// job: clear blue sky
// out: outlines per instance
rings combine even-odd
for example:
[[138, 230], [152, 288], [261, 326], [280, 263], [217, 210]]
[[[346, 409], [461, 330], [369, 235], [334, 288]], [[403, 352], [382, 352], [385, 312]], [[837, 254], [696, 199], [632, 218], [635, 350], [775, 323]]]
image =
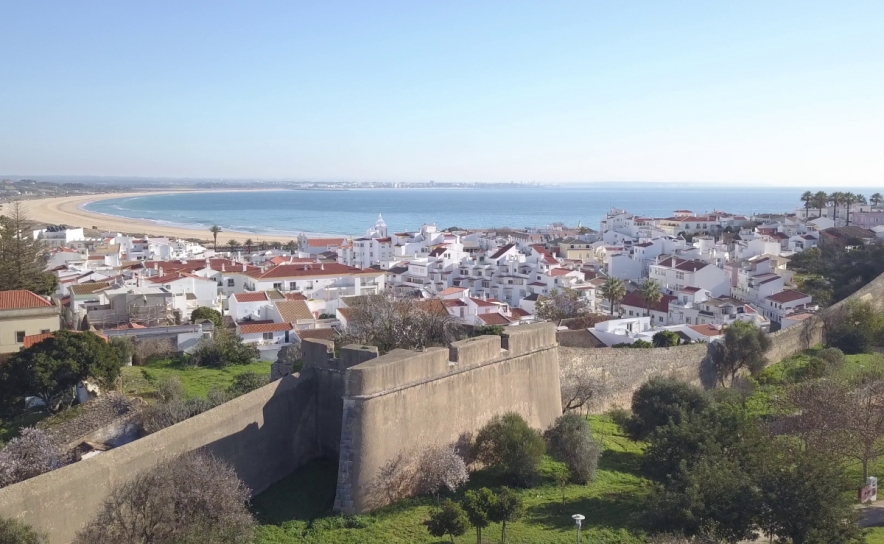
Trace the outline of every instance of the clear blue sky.
[[884, 185], [884, 2], [745, 1], [737, 2], [455, 1], [171, 2], [8, 0], [0, 12], [0, 174], [383, 180], [591, 182], [609, 180], [838, 185]]

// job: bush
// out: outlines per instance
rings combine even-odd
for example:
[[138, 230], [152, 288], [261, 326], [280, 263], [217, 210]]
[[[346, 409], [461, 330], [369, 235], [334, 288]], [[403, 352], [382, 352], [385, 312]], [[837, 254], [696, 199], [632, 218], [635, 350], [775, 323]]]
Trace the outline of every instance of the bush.
[[631, 420], [632, 415], [629, 411], [622, 408], [614, 408], [607, 413], [612, 423], [614, 423], [622, 432], [626, 433]]
[[846, 361], [844, 353], [839, 348], [831, 347], [819, 351], [816, 356], [823, 360], [833, 369], [840, 368]]
[[421, 452], [416, 469], [417, 485], [417, 492], [421, 494], [436, 494], [440, 489], [445, 488], [452, 492], [468, 481], [469, 476], [465, 462], [456, 452], [453, 446], [431, 446]]
[[98, 542], [103, 544], [156, 543], [252, 543], [255, 522], [245, 505], [250, 496], [250, 491], [238, 477], [231, 466], [209, 455], [199, 452], [190, 452], [170, 461], [161, 462], [151, 469], [136, 475], [134, 479], [113, 488], [104, 502], [99, 512], [76, 537], [74, 544], [90, 544]]
[[686, 414], [702, 412], [710, 405], [707, 397], [699, 388], [671, 378], [656, 377], [643, 384], [632, 396], [632, 416], [628, 425], [627, 433], [635, 440], [643, 440], [659, 427], [672, 423], [678, 424]]
[[168, 376], [160, 380], [157, 385], [156, 395], [159, 403], [167, 403], [179, 400], [183, 400], [185, 396], [185, 390], [183, 385], [180, 380], [175, 377]]
[[827, 332], [826, 337], [827, 347], [839, 349], [843, 354], [851, 355], [865, 353], [869, 352], [870, 347], [868, 338], [861, 330], [847, 325], [841, 325]]
[[675, 331], [664, 330], [656, 333], [652, 338], [653, 347], [671, 347], [679, 345], [679, 336]]
[[244, 365], [250, 363], [259, 357], [258, 347], [252, 343], [245, 343], [236, 333], [222, 329], [219, 329], [212, 338], [204, 338], [200, 340], [190, 357], [192, 364], [198, 366], [224, 367], [231, 365]]
[[64, 456], [62, 452], [46, 432], [35, 428], [23, 428], [19, 436], [10, 440], [0, 452], [0, 488], [14, 484], [64, 466]]
[[208, 307], [199, 307], [191, 312], [191, 323], [201, 322], [207, 320], [213, 323], [214, 327], [219, 330], [223, 325], [222, 316], [218, 311]]
[[32, 527], [16, 520], [0, 517], [0, 543], [5, 544], [49, 544], [48, 535], [36, 532]]
[[628, 348], [640, 349], [653, 348], [654, 346], [653, 344], [644, 340], [637, 340], [632, 343], [622, 343], [616, 344], [611, 347], [615, 348]]
[[176, 400], [166, 403], [159, 403], [147, 406], [143, 410], [141, 416], [141, 425], [144, 433], [151, 434], [197, 415], [211, 408], [208, 401], [204, 399], [189, 399], [185, 400]]
[[540, 433], [529, 427], [526, 421], [517, 413], [512, 412], [495, 416], [478, 432], [475, 443], [476, 458], [486, 465], [498, 467], [516, 486], [532, 486], [537, 480], [539, 463], [545, 451], [545, 443]]
[[448, 535], [452, 543], [454, 543], [454, 537], [463, 535], [470, 526], [469, 521], [465, 512], [460, 506], [447, 498], [442, 504], [440, 508], [431, 513], [430, 519], [427, 523], [427, 529], [432, 536], [441, 537]]
[[506, 329], [501, 325], [485, 325], [483, 326], [475, 327], [472, 332], [471, 336], [476, 337], [476, 336], [491, 335], [502, 336]]
[[232, 384], [228, 387], [227, 392], [231, 399], [245, 394], [260, 388], [269, 383], [269, 375], [249, 371], [236, 375]]
[[136, 342], [134, 346], [133, 364], [138, 365], [143, 365], [155, 359], [161, 359], [170, 357], [175, 351], [171, 340], [165, 339], [148, 339]]
[[590, 426], [586, 418], [573, 413], [561, 415], [544, 434], [550, 454], [553, 458], [564, 463], [570, 472], [571, 478], [576, 483], [585, 484], [594, 480], [599, 459], [602, 449], [601, 443], [593, 438]]

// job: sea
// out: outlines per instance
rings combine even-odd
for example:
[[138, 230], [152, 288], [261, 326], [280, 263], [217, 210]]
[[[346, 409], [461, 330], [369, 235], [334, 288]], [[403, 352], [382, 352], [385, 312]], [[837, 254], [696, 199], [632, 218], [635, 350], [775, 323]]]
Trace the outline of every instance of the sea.
[[[638, 184], [620, 184], [613, 185], [537, 187], [389, 189], [317, 190], [291, 190], [162, 194], [104, 200], [84, 204], [87, 211], [129, 218], [145, 219], [171, 226], [204, 229], [216, 224], [226, 230], [272, 235], [322, 234], [339, 235], [360, 235], [373, 225], [380, 213], [391, 231], [414, 231], [429, 222], [440, 228], [542, 227], [555, 222], [598, 229], [599, 222], [611, 208], [625, 209], [632, 213], [653, 217], [670, 217], [675, 210], [690, 210], [696, 214], [717, 211], [746, 215], [757, 213], [783, 213], [802, 206], [800, 198], [805, 188]], [[830, 190], [870, 193], [875, 190], [839, 186]]]

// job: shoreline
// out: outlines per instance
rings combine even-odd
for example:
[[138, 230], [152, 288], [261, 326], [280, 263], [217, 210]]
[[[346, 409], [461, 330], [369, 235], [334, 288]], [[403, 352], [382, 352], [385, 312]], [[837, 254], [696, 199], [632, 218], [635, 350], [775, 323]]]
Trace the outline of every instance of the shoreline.
[[[186, 193], [251, 192], [261, 192], [272, 191], [276, 189], [208, 190], [151, 191], [81, 195], [74, 195], [20, 201], [25, 205], [30, 219], [38, 223], [59, 224], [111, 232], [149, 236], [172, 237], [212, 242], [213, 238], [209, 230], [165, 225], [159, 222], [147, 219], [136, 219], [85, 210], [83, 206], [93, 202], [113, 199]], [[242, 241], [251, 237], [255, 243], [262, 241], [286, 243], [297, 238], [297, 234], [278, 235], [228, 230], [223, 230], [219, 235], [219, 244], [223, 244], [232, 237]]]

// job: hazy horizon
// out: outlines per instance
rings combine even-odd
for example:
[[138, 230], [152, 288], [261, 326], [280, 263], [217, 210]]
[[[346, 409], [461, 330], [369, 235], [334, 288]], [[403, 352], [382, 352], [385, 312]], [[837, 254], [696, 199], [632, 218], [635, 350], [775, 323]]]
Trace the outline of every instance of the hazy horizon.
[[18, 2], [6, 6], [4, 32], [0, 34], [0, 120], [0, 170], [16, 177], [98, 177], [119, 179], [408, 182], [677, 183], [791, 187], [873, 187], [884, 182], [884, 40], [884, 3], [814, 4], [796, 1], [725, 4], [701, 2], [610, 4], [576, 1], [542, 3], [276, 2], [258, 5], [211, 2], [80, 5], [57, 1]]

